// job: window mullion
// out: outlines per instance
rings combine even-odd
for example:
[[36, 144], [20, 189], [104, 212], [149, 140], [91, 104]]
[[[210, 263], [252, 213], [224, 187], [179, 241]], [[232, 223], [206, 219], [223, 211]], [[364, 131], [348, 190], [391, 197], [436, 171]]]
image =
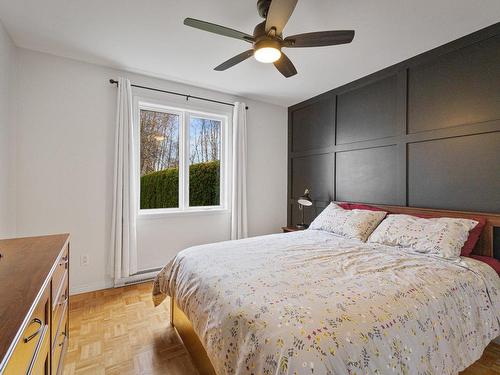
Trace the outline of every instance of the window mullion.
[[183, 158], [184, 162], [183, 167], [183, 188], [182, 186], [184, 197], [184, 202], [183, 209], [189, 208], [189, 162], [190, 164], [189, 157], [189, 151], [190, 153], [189, 146], [190, 148], [189, 142], [190, 136], [189, 132], [190, 116], [190, 112], [184, 112], [183, 126], [184, 130], [183, 135], [183, 142], [184, 146], [183, 151]]
[[184, 184], [184, 166], [185, 162], [184, 157], [185, 151], [184, 153], [185, 143], [184, 141], [185, 137], [184, 135], [185, 131], [185, 114], [183, 111], [181, 114], [180, 132], [179, 137], [179, 159], [178, 176], [179, 182], [178, 180], [179, 186], [178, 192], [179, 198], [179, 209], [183, 210], [185, 207]]

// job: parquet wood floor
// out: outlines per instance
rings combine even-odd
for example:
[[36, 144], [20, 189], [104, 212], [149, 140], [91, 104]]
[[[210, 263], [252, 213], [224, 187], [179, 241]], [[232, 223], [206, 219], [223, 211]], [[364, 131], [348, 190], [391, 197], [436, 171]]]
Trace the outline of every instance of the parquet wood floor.
[[110, 289], [77, 295], [70, 297], [70, 337], [68, 350], [65, 360], [64, 375], [139, 375], [154, 375], [158, 374], [179, 375], [198, 375], [184, 346], [169, 322], [169, 303], [164, 303], [155, 309], [151, 299], [152, 283], [145, 283], [114, 289]]
[[[184, 346], [174, 330], [169, 324], [169, 303], [164, 303], [155, 309], [151, 300], [151, 282], [126, 287], [99, 291], [77, 295], [70, 297], [70, 337], [68, 351], [65, 361], [64, 375], [157, 375], [161, 374], [176, 375], [198, 375]], [[482, 358], [460, 375], [500, 375], [500, 345], [490, 344], [483, 354]]]

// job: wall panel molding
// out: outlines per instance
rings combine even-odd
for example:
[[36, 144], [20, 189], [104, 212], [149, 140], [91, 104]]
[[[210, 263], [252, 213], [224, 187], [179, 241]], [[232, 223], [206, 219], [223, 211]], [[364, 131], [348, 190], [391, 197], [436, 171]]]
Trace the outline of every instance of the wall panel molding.
[[[289, 108], [289, 167], [288, 224], [296, 224], [296, 191], [291, 187], [294, 183], [303, 187], [309, 183], [307, 175], [317, 174], [327, 186], [316, 186], [311, 190], [315, 205], [309, 214], [311, 220], [328, 204], [324, 191], [332, 195], [332, 199], [362, 201], [366, 203], [381, 203], [481, 211], [500, 212], [500, 22], [489, 27], [310, 99]], [[299, 148], [292, 149], [291, 141], [304, 138], [304, 131], [322, 141], [307, 138]], [[313, 162], [316, 156], [330, 154], [328, 172], [324, 163]], [[301, 168], [291, 168], [299, 158], [309, 158], [311, 163], [302, 163]], [[315, 197], [315, 189], [321, 192], [322, 197]], [[315, 107], [316, 115], [306, 116]], [[327, 121], [320, 124], [308, 125], [316, 121]], [[305, 169], [309, 171], [301, 177], [297, 177]]]
[[500, 119], [500, 96], [498, 83], [500, 74], [497, 68], [500, 60], [500, 35], [498, 35], [440, 56], [430, 61], [409, 68], [408, 89], [408, 133], [416, 133], [426, 130], [431, 130], [451, 127], [463, 124], [473, 124], [495, 119]]
[[399, 134], [399, 108], [398, 91], [400, 75], [396, 73], [387, 76], [360, 87], [341, 92], [337, 96], [337, 104], [336, 145], [342, 145], [354, 143], [388, 138]]
[[463, 135], [454, 137], [440, 138], [418, 142], [408, 144], [408, 204], [413, 206], [433, 208], [437, 201], [442, 209], [493, 212], [500, 212], [500, 132]]
[[289, 156], [292, 158], [302, 157], [314, 155], [329, 153], [333, 153], [335, 150], [333, 146], [329, 146], [329, 147], [299, 151], [291, 152]]

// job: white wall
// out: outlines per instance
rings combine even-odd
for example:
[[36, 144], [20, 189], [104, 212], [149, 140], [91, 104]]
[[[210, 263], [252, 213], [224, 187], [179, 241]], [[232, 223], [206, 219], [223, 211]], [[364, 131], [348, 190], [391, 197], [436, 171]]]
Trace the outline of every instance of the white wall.
[[[126, 75], [135, 83], [229, 101], [238, 99], [229, 95], [115, 70], [19, 48], [18, 55], [19, 60], [17, 138], [17, 229], [20, 236], [64, 232], [70, 232], [72, 236], [70, 285], [73, 293], [110, 286], [110, 278], [106, 275], [110, 238], [112, 169], [113, 160], [116, 87], [108, 83], [108, 79]], [[255, 235], [276, 232], [286, 221], [286, 108], [253, 101], [246, 101], [250, 109], [248, 113], [248, 151], [249, 233]], [[229, 239], [229, 215], [213, 214], [209, 216], [192, 215], [173, 218], [161, 218], [142, 220], [138, 222], [139, 268], [146, 269], [161, 266], [185, 246]], [[80, 266], [81, 254], [89, 254], [90, 264], [85, 267]], [[175, 99], [170, 96], [164, 96], [170, 101]]]
[[0, 238], [12, 237], [15, 233], [15, 227], [14, 170], [15, 137], [15, 128], [14, 124], [15, 118], [14, 103], [14, 93], [16, 70], [16, 48], [0, 22]]

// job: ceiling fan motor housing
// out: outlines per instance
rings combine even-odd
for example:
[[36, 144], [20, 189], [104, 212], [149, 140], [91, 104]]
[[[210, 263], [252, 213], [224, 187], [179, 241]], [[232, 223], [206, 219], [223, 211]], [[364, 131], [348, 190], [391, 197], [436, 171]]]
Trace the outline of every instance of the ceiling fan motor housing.
[[269, 38], [260, 38], [262, 39], [258, 40], [254, 43], [254, 49], [257, 50], [263, 48], [272, 48], [281, 51], [281, 44], [278, 40]]
[[269, 33], [266, 33], [265, 24], [266, 26], [266, 21], [260, 22], [262, 23], [257, 24], [255, 28], [254, 27], [253, 36], [256, 43], [262, 39], [269, 39], [271, 38], [280, 41], [282, 40], [281, 35], [276, 35], [274, 26]]
[[263, 21], [255, 26], [253, 33], [253, 36], [255, 39], [256, 40], [262, 37], [266, 37], [265, 24], [267, 22]]

